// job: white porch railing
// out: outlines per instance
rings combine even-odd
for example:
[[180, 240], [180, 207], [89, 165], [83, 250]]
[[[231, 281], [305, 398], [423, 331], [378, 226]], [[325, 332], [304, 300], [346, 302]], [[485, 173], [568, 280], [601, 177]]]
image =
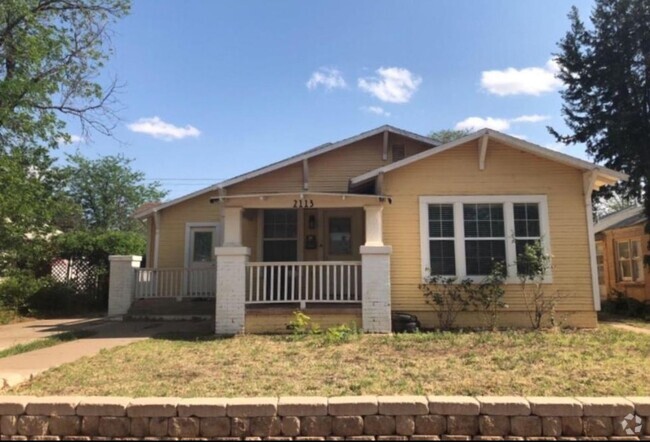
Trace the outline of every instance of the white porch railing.
[[216, 266], [195, 269], [191, 268], [166, 268], [162, 269], [144, 268], [135, 269], [135, 299], [152, 298], [179, 298], [188, 297], [192, 298], [215, 297], [216, 287]]
[[361, 263], [356, 261], [324, 261], [322, 262], [253, 262], [247, 264], [247, 279], [246, 304], [263, 304], [297, 302], [304, 306], [306, 302], [335, 303], [361, 303]]

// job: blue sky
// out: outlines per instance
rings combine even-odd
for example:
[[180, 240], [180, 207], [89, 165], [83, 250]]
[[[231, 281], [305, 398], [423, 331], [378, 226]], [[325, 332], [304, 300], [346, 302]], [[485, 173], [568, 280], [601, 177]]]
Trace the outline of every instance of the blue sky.
[[574, 3], [586, 18], [592, 6], [590, 1], [529, 0], [367, 1], [240, 0], [236, 1], [180, 0], [134, 0], [132, 14], [117, 24], [113, 41], [115, 52], [107, 70], [126, 85], [119, 97], [123, 107], [115, 134], [122, 143], [95, 134], [91, 142], [76, 142], [61, 149], [61, 153], [78, 149], [89, 157], [120, 153], [135, 159], [134, 167], [145, 172], [148, 179], [160, 179], [173, 198], [326, 142], [335, 141], [387, 123], [422, 134], [441, 128], [488, 126], [585, 159], [582, 147], [558, 147], [545, 128], [547, 124], [563, 130], [559, 86], [553, 76], [552, 54], [569, 25], [566, 15]]

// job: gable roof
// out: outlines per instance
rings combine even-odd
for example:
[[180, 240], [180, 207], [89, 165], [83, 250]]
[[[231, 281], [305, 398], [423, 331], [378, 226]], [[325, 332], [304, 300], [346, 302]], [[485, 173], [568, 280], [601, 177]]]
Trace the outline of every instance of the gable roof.
[[647, 219], [644, 212], [644, 208], [639, 206], [633, 206], [607, 215], [600, 219], [594, 226], [594, 232], [597, 233], [607, 230], [633, 226], [642, 223], [646, 222]]
[[424, 151], [401, 160], [365, 173], [356, 177], [351, 179], [351, 185], [361, 184], [370, 180], [382, 173], [386, 173], [448, 150], [474, 140], [477, 140], [484, 136], [491, 138], [537, 156], [568, 165], [579, 169], [586, 170], [597, 171], [601, 184], [613, 184], [620, 180], [627, 180], [628, 176], [624, 173], [620, 172], [567, 155], [505, 134], [491, 129], [485, 128], [453, 141], [439, 146], [435, 149]]
[[424, 136], [388, 125], [384, 125], [379, 127], [333, 143], [326, 143], [285, 159], [240, 175], [234, 177], [164, 203], [159, 204], [154, 207], [150, 207], [144, 210], [138, 210], [133, 216], [137, 218], [144, 218], [152, 213], [182, 202], [200, 195], [218, 190], [247, 180], [302, 161], [331, 151], [370, 137], [386, 132], [406, 137], [434, 147], [440, 146], [440, 142]]

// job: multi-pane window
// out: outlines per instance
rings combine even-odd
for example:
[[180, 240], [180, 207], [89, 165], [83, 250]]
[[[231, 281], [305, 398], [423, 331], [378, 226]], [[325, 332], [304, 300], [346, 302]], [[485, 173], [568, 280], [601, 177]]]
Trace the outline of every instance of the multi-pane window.
[[452, 204], [432, 204], [428, 206], [428, 233], [429, 239], [430, 273], [433, 275], [456, 275], [454, 244], [454, 213]]
[[[463, 277], [482, 277], [489, 274], [497, 263], [503, 264], [506, 270], [509, 282], [518, 281], [517, 275], [524, 270], [516, 257], [524, 252], [526, 245], [540, 242], [544, 254], [549, 254], [548, 221], [546, 197], [542, 195], [532, 196], [429, 196], [420, 196], [421, 210], [421, 227], [423, 275], [439, 275]], [[544, 281], [553, 281], [550, 273], [544, 276]]]
[[617, 250], [618, 270], [617, 274], [619, 281], [643, 281], [644, 277], [643, 257], [641, 251], [641, 245], [640, 240], [626, 240], [622, 241], [617, 241]]
[[503, 204], [463, 204], [463, 212], [465, 239], [465, 251], [466, 271], [467, 275], [488, 275], [496, 262], [506, 263], [506, 249]]
[[541, 235], [539, 211], [539, 205], [536, 203], [515, 203], [513, 206], [514, 230], [516, 254], [518, 258], [517, 261], [517, 269], [518, 273], [526, 273], [525, 261], [518, 259], [525, 253], [527, 245], [532, 245], [541, 240]]
[[263, 239], [263, 257], [265, 262], [274, 261], [293, 261], [297, 260], [297, 210], [278, 210], [264, 210]]

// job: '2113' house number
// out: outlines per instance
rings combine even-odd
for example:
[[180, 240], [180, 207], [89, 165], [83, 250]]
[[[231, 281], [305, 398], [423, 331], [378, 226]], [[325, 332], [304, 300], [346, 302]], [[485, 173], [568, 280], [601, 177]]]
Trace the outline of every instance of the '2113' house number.
[[312, 208], [314, 207], [314, 203], [312, 199], [300, 199], [298, 200], [293, 200], [293, 208]]

